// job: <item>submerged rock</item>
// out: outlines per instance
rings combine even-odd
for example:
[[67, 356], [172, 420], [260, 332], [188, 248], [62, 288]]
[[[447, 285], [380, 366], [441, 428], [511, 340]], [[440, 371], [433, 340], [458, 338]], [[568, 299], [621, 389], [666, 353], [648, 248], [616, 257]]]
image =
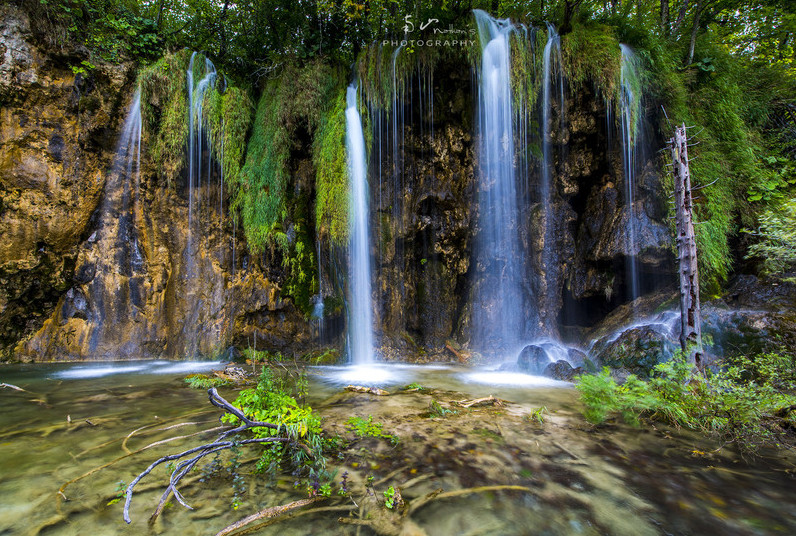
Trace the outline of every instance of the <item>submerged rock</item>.
[[554, 363], [551, 363], [545, 367], [543, 374], [548, 377], [564, 381], [573, 381], [574, 377], [584, 373], [584, 371], [582, 367], [573, 368], [571, 364], [564, 360], [559, 360]]
[[520, 353], [517, 362], [517, 366], [520, 371], [533, 374], [538, 374], [543, 372], [548, 364], [550, 364], [550, 360], [545, 349], [537, 345], [527, 345]]

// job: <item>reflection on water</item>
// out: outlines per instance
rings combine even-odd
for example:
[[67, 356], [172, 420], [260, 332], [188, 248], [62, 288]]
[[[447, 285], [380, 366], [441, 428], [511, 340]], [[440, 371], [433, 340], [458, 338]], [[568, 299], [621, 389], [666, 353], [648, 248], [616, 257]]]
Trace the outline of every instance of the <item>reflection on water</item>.
[[[352, 414], [384, 423], [384, 431], [401, 437], [398, 447], [374, 438], [353, 443], [340, 459], [330, 460], [360, 482], [370, 473], [378, 479], [397, 471], [395, 480], [383, 485], [400, 485], [420, 475], [429, 478], [402, 491], [409, 501], [441, 486], [447, 490], [495, 484], [524, 485], [533, 491], [478, 494], [431, 503], [412, 516], [431, 535], [476, 534], [796, 534], [793, 458], [747, 465], [727, 451], [682, 432], [647, 429], [639, 430], [617, 425], [594, 429], [579, 418], [577, 392], [561, 382], [515, 373], [475, 370], [457, 366], [374, 365], [367, 367], [311, 367], [309, 401], [323, 414], [325, 429], [346, 435], [345, 422]], [[184, 374], [216, 367], [218, 363], [128, 362], [121, 364], [25, 365], [0, 368], [1, 380], [22, 387], [26, 392], [0, 390], [0, 534], [135, 535], [148, 533], [146, 521], [162, 492], [166, 471], [159, 468], [138, 487], [131, 511], [134, 522], [130, 527], [121, 522], [121, 504], [110, 505], [120, 480], [128, 482], [157, 457], [189, 448], [215, 435], [191, 435], [218, 425], [219, 410], [208, 406], [206, 392], [185, 387]], [[153, 533], [188, 535], [215, 534], [218, 530], [254, 511], [300, 498], [288, 474], [280, 485], [266, 485], [263, 477], [247, 474], [247, 491], [237, 512], [231, 508], [231, 479], [226, 475], [183, 489], [193, 511], [174, 506], [161, 517]], [[257, 534], [356, 534], [356, 529], [338, 526], [337, 514], [307, 516], [263, 530]], [[454, 410], [452, 401], [491, 395], [514, 402], [505, 408], [459, 409], [442, 417], [429, 418], [428, 409], [433, 399]], [[382, 385], [394, 394], [387, 397], [340, 392], [345, 384]], [[531, 418], [534, 409], [547, 407], [543, 425]], [[427, 389], [406, 393], [399, 389], [413, 382]], [[117, 462], [82, 479], [81, 475], [118, 458]], [[177, 435], [193, 437], [145, 448]], [[59, 497], [58, 488], [74, 479]], [[232, 400], [234, 391], [221, 392]]]

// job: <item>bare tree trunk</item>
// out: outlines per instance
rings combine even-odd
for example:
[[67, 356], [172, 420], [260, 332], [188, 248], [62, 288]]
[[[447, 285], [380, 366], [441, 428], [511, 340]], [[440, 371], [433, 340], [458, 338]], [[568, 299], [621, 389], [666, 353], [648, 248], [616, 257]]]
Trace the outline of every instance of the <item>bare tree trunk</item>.
[[699, 293], [699, 282], [696, 243], [693, 221], [693, 208], [687, 146], [686, 128], [684, 124], [676, 128], [674, 137], [669, 140], [673, 167], [676, 216], [676, 237], [679, 261], [681, 321], [681, 333], [680, 340], [681, 346], [691, 362], [701, 369], [703, 365], [702, 360], [701, 321]]
[[227, 41], [226, 24], [230, 0], [225, 0], [219, 20], [220, 30], [220, 48], [218, 58], [220, 60], [224, 58], [226, 54], [228, 45]]
[[695, 47], [695, 43], [698, 31], [700, 18], [702, 9], [702, 2], [698, 2], [695, 7], [694, 21], [691, 34], [690, 40], [688, 60], [685, 65], [690, 65], [693, 61]]
[[684, 0], [682, 5], [679, 11], [678, 16], [676, 20], [672, 29], [671, 34], [676, 37], [679, 32], [680, 28], [684, 21], [686, 16], [689, 4], [689, 0]]
[[660, 28], [663, 36], [668, 36], [670, 29], [670, 9], [669, 0], [660, 0]]

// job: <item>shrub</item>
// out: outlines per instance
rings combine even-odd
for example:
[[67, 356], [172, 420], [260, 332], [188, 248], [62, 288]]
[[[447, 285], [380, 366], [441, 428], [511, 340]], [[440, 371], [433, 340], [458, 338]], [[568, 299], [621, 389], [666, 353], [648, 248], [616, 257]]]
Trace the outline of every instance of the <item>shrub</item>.
[[715, 371], [706, 370], [704, 374], [692, 374], [692, 367], [680, 353], [671, 360], [656, 367], [654, 377], [645, 382], [632, 375], [621, 385], [617, 384], [607, 368], [597, 375], [585, 375], [578, 379], [577, 388], [586, 407], [584, 415], [591, 423], [601, 423], [615, 415], [621, 415], [628, 424], [638, 425], [640, 416], [703, 432], [708, 436], [737, 445], [743, 450], [753, 451], [764, 445], [780, 446], [784, 442], [794, 442], [791, 431], [796, 423], [794, 412], [788, 409], [796, 403], [794, 356], [784, 354], [763, 354], [752, 359], [742, 356], [726, 362]]

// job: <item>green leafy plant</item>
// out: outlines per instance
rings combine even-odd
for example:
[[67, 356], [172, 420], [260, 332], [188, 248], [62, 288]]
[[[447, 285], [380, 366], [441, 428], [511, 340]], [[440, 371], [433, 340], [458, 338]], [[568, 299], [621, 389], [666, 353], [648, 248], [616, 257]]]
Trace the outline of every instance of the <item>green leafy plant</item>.
[[528, 415], [528, 420], [535, 421], [539, 424], [544, 424], [545, 419], [544, 415], [549, 412], [545, 405], [538, 408], [532, 411], [530, 415]]
[[106, 506], [110, 506], [119, 502], [124, 498], [126, 490], [127, 485], [124, 480], [120, 480], [117, 484], [115, 490], [117, 495], [113, 499], [108, 502]]
[[747, 229], [746, 232], [755, 236], [759, 241], [750, 247], [747, 258], [759, 257], [763, 259], [763, 268], [765, 273], [770, 274], [781, 273], [796, 265], [796, 198], [783, 203], [778, 207], [772, 207], [763, 212], [759, 217], [759, 226], [757, 230], [753, 231]]
[[386, 439], [394, 445], [398, 443], [399, 439], [397, 436], [387, 434], [383, 432], [383, 424], [378, 422], [373, 422], [373, 418], [370, 414], [367, 419], [361, 417], [355, 416], [350, 417], [346, 422], [347, 428], [351, 431], [358, 437], [372, 437]]
[[440, 417], [444, 418], [445, 417], [455, 415], [459, 413], [455, 410], [449, 409], [442, 407], [440, 403], [436, 400], [432, 399], [429, 407], [428, 418]]
[[[274, 443], [266, 446], [258, 465], [258, 470], [273, 473], [281, 469], [286, 460], [296, 470], [308, 469], [319, 470], [326, 466], [323, 454], [323, 440], [319, 417], [310, 406], [301, 405], [297, 399], [301, 394], [290, 387], [284, 377], [276, 376], [270, 368], [264, 368], [256, 388], [242, 390], [234, 403], [249, 418], [278, 425], [278, 429], [258, 428], [253, 431], [255, 437], [269, 437], [283, 433], [307, 446], [309, 453], [302, 448], [286, 449], [282, 443]], [[228, 414], [222, 417], [223, 422], [235, 424], [239, 421], [234, 415]], [[285, 459], [289, 454], [290, 460]]]
[[396, 492], [393, 486], [390, 486], [387, 490], [382, 493], [385, 498], [385, 507], [389, 509], [393, 509], [395, 505], [395, 498]]

